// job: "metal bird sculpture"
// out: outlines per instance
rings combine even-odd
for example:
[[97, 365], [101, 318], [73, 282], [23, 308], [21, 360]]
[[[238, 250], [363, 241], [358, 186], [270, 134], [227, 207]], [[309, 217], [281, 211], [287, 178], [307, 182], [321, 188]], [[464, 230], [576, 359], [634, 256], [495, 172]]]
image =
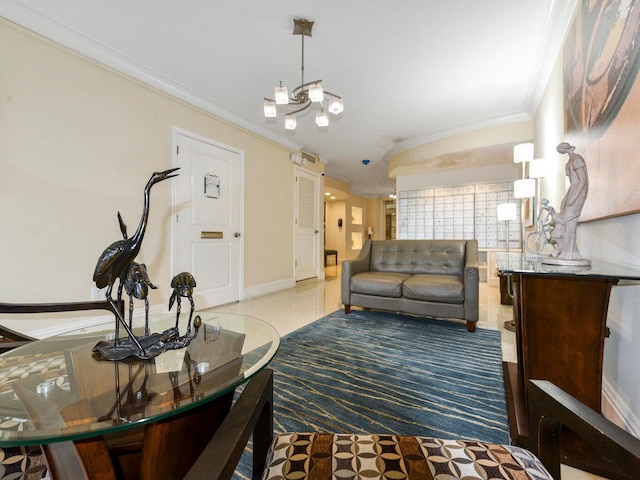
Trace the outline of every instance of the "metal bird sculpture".
[[[175, 168], [160, 172], [154, 172], [144, 188], [144, 204], [141, 219], [137, 229], [131, 237], [124, 238], [113, 243], [105, 249], [99, 258], [95, 268], [93, 279], [99, 289], [107, 286], [106, 299], [113, 306], [114, 311], [118, 311], [112, 296], [112, 292], [115, 282], [119, 279], [118, 293], [117, 297], [118, 301], [122, 301], [122, 292], [125, 280], [130, 267], [140, 250], [142, 241], [146, 230], [149, 213], [150, 197], [150, 190], [157, 183], [177, 175], [172, 173], [179, 169]], [[144, 349], [122, 316], [118, 312], [116, 323], [116, 329], [114, 347], [118, 347], [120, 343], [119, 338], [119, 324], [122, 324], [130, 338], [135, 344], [140, 354], [144, 356]], [[126, 227], [123, 231], [123, 224], [121, 220], [121, 231], [126, 237]]]
[[125, 280], [124, 285], [125, 290], [129, 297], [129, 327], [132, 328], [132, 321], [134, 305], [134, 298], [144, 301], [145, 307], [145, 324], [144, 335], [149, 335], [149, 302], [148, 298], [149, 288], [154, 289], [158, 289], [150, 280], [147, 270], [146, 265], [135, 262], [133, 262], [130, 267]]
[[118, 222], [119, 220], [119, 226], [124, 239], [128, 239], [127, 231], [127, 227], [120, 213], [121, 212], [117, 212]]
[[175, 327], [177, 333], [178, 329], [178, 326], [181, 309], [181, 298], [184, 297], [190, 300], [191, 308], [186, 333], [187, 337], [190, 334], [191, 324], [193, 314], [195, 307], [192, 295], [193, 295], [193, 289], [197, 286], [195, 279], [191, 273], [187, 272], [182, 272], [173, 277], [171, 284], [173, 291], [171, 295], [168, 307], [170, 311], [173, 305], [177, 300], [176, 326]]
[[[145, 326], [144, 335], [149, 335], [148, 321], [149, 305], [148, 294], [149, 288], [158, 289], [150, 280], [145, 263], [141, 264], [134, 261], [128, 270], [124, 284], [124, 288], [129, 297], [129, 327], [132, 328], [132, 322], [134, 303], [133, 299], [136, 298], [144, 301], [145, 305]], [[127, 227], [119, 211], [117, 215], [121, 232], [124, 239], [128, 239], [127, 231]]]

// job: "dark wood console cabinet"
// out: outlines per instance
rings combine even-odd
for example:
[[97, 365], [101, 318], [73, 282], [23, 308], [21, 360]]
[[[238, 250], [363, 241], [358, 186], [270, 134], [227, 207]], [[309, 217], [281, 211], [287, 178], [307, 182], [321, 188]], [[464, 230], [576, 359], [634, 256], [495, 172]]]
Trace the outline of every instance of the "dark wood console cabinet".
[[[513, 283], [514, 315], [516, 330], [517, 363], [504, 362], [504, 375], [511, 440], [511, 444], [527, 447], [529, 440], [528, 414], [526, 385], [531, 378], [549, 380], [596, 411], [601, 412], [603, 357], [608, 329], [606, 325], [608, 307], [611, 288], [621, 280], [640, 280], [640, 271], [602, 262], [592, 262], [591, 268], [581, 270], [559, 269], [529, 259], [519, 254], [515, 255], [497, 254], [498, 274], [510, 276]], [[586, 450], [568, 431], [563, 451], [564, 463], [610, 478], [630, 478], [607, 461], [601, 460], [596, 452]]]

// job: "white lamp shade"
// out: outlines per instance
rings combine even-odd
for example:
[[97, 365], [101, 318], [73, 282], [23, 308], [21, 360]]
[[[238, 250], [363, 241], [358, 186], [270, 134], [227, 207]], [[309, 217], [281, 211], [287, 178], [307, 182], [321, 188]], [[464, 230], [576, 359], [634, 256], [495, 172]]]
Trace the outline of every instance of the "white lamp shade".
[[497, 205], [497, 221], [511, 221], [517, 219], [517, 207], [516, 203], [505, 203]]
[[531, 198], [535, 197], [535, 179], [522, 179], [514, 181], [514, 198]]
[[529, 162], [534, 159], [534, 147], [533, 143], [525, 143], [514, 146], [514, 163], [518, 163]]
[[275, 93], [274, 91], [276, 105], [277, 104], [281, 105], [284, 104], [288, 104], [289, 102], [288, 92], [287, 87], [279, 86], [280, 87], [275, 87]]
[[344, 108], [343, 101], [341, 98], [333, 98], [329, 103], [328, 109], [330, 113], [337, 115], [343, 112]]
[[329, 125], [329, 119], [327, 114], [323, 112], [319, 112], [317, 113], [316, 114], [316, 123], [318, 127], [325, 127]]
[[530, 162], [529, 167], [529, 178], [543, 178], [549, 176], [550, 172], [550, 162], [543, 158], [539, 159], [535, 159]]
[[276, 117], [277, 115], [276, 103], [274, 101], [265, 99], [264, 102], [264, 113], [265, 117], [269, 118]]
[[295, 116], [293, 115], [286, 115], [285, 118], [285, 129], [290, 130], [295, 130], [295, 129], [297, 125], [297, 120]]
[[324, 99], [324, 90], [322, 86], [322, 84], [318, 83], [310, 86], [308, 91], [309, 99], [313, 102], [322, 102]]

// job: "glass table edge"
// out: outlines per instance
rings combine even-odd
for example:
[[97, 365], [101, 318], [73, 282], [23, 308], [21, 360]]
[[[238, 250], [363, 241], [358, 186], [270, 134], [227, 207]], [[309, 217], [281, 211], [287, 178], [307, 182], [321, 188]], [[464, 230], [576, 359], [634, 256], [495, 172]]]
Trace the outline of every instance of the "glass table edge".
[[[588, 268], [582, 267], [576, 267], [547, 264], [544, 264], [547, 270], [542, 269], [542, 257], [534, 258], [528, 258], [528, 256], [520, 254], [510, 254], [509, 260], [503, 259], [507, 252], [500, 252], [496, 254], [496, 268], [500, 274], [523, 274], [557, 276], [586, 277], [595, 278], [613, 278], [621, 280], [636, 281], [640, 281], [640, 268], [599, 260], [591, 260], [591, 264]], [[530, 265], [529, 269], [521, 265]], [[532, 268], [531, 265], [536, 265], [536, 268]]]

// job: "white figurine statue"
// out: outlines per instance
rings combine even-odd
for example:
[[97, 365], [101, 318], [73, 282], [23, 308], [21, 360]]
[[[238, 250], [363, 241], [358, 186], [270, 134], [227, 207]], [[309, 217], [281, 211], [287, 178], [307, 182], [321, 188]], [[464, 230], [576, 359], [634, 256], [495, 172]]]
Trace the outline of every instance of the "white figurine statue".
[[564, 141], [557, 146], [557, 152], [569, 154], [569, 159], [565, 166], [565, 173], [569, 178], [570, 186], [561, 204], [560, 212], [555, 212], [553, 229], [551, 233], [551, 238], [556, 247], [551, 257], [542, 258], [542, 263], [557, 265], [576, 266], [582, 267], [591, 265], [590, 260], [581, 258], [576, 243], [576, 231], [579, 218], [588, 193], [588, 177], [586, 164], [583, 158], [574, 152], [575, 147]]

